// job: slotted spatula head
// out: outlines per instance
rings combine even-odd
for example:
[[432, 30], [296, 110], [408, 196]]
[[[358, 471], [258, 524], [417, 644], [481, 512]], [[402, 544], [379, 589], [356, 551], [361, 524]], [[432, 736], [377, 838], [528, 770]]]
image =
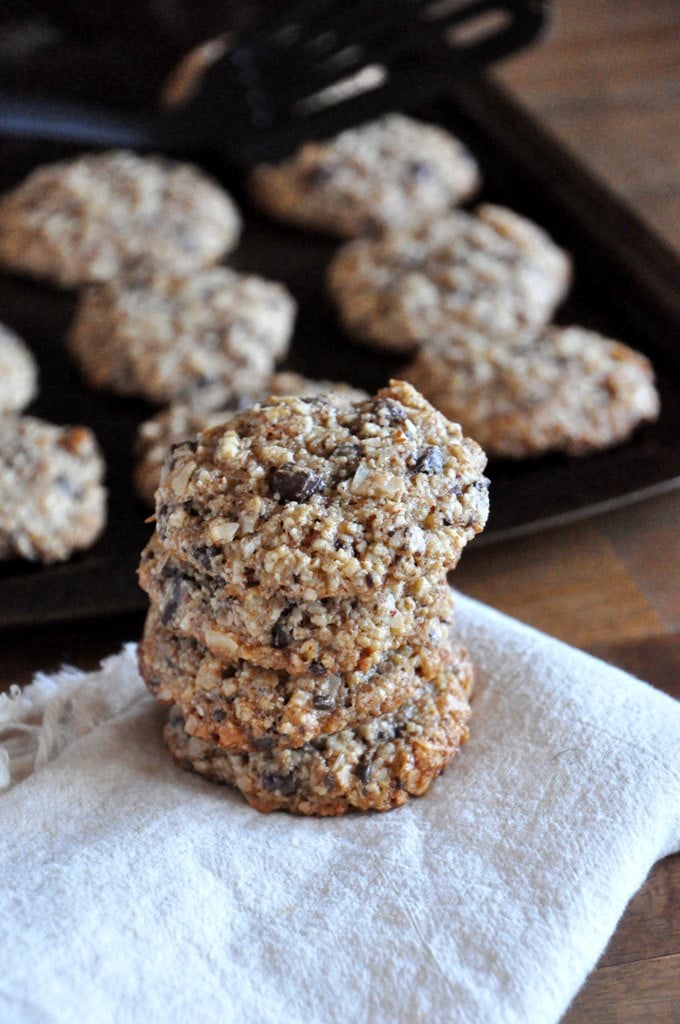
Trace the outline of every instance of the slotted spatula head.
[[67, 140], [105, 146], [123, 145], [182, 153], [209, 149], [227, 162], [246, 165], [287, 155], [305, 138], [323, 138], [391, 110], [408, 109], [427, 102], [446, 92], [457, 78], [477, 73], [484, 67], [536, 39], [547, 25], [548, 4], [542, 0], [302, 0], [282, 5], [279, 12], [252, 26], [242, 38], [237, 38], [206, 71], [194, 97], [181, 109], [137, 117], [55, 101], [0, 96], [0, 133]]
[[[186, 121], [220, 152], [246, 162], [283, 156], [304, 138], [323, 138], [389, 110], [412, 108], [446, 92], [456, 78], [472, 74], [537, 38], [547, 24], [547, 4], [536, 0], [310, 0], [286, 5], [277, 17], [239, 40], [207, 71], [200, 91], [183, 112]], [[224, 132], [225, 99], [228, 95], [237, 100], [229, 115], [229, 137]]]

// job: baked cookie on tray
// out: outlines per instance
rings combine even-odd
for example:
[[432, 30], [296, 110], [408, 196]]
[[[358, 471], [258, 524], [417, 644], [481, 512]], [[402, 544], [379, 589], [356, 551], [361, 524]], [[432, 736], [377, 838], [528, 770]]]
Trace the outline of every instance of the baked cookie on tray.
[[486, 204], [477, 208], [474, 215], [455, 210], [413, 231], [393, 231], [376, 240], [358, 240], [341, 247], [328, 268], [328, 287], [343, 323], [353, 337], [375, 347], [404, 353], [427, 341], [446, 336], [461, 326], [489, 332], [511, 332], [522, 328], [545, 325], [566, 293], [571, 279], [571, 261], [542, 228], [507, 208]]
[[423, 795], [437, 776], [448, 766], [463, 743], [468, 739], [469, 701], [473, 669], [468, 654], [463, 647], [455, 647], [438, 673], [415, 694], [413, 700], [396, 711], [371, 720], [355, 728], [347, 728], [294, 749], [275, 748], [268, 751], [233, 753], [189, 735], [180, 709], [173, 706], [164, 735], [172, 755], [182, 767], [216, 781], [237, 787], [251, 806], [262, 812], [285, 810], [298, 814], [326, 816], [342, 814], [350, 810], [387, 810], [404, 804], [410, 797]]
[[332, 401], [332, 396], [272, 398], [228, 419], [224, 424], [174, 448], [162, 474], [156, 497], [156, 529], [162, 547], [177, 558], [220, 580], [224, 595], [282, 598], [310, 602], [330, 597], [372, 597], [388, 586], [441, 575], [456, 565], [465, 544], [484, 528], [488, 512], [488, 483], [483, 475], [486, 459], [481, 448], [441, 415], [407, 383], [395, 381], [368, 400], [356, 403]]
[[428, 643], [438, 622], [450, 623], [453, 612], [453, 598], [444, 576], [423, 575], [409, 584], [401, 583], [374, 591], [360, 600], [355, 596], [308, 601], [292, 601], [278, 592], [264, 597], [252, 588], [229, 597], [221, 577], [199, 572], [164, 552], [155, 535], [144, 550], [139, 571], [140, 586], [148, 593], [164, 624], [174, 633], [193, 637], [224, 663], [246, 659], [262, 667], [295, 675], [318, 671], [336, 672], [367, 671], [380, 661], [388, 650], [409, 642]]
[[45, 563], [64, 561], [75, 551], [91, 546], [103, 530], [106, 514], [106, 493], [102, 483], [104, 464], [92, 432], [84, 426], [59, 427], [32, 417], [0, 416], [0, 559], [18, 557]]
[[189, 274], [179, 274], [162, 269], [132, 273], [84, 290], [69, 334], [68, 346], [90, 386], [126, 395], [140, 395], [159, 405], [198, 391], [216, 390], [229, 401], [262, 389], [273, 371], [275, 361], [285, 355], [293, 327], [296, 303], [284, 286], [253, 275], [243, 275], [224, 267], [212, 267]]
[[4, 325], [0, 323], [0, 415], [19, 412], [34, 398], [37, 390], [37, 365], [29, 349], [14, 332]]
[[264, 164], [253, 170], [250, 179], [250, 191], [256, 203], [272, 216], [302, 227], [346, 237], [380, 234], [384, 229], [410, 230], [433, 218], [438, 217], [469, 197], [480, 187], [480, 173], [475, 159], [463, 144], [443, 128], [423, 123], [400, 114], [389, 114], [374, 121], [346, 131], [326, 142], [307, 142], [290, 158], [278, 164]]
[[584, 327], [551, 327], [537, 331], [522, 331], [510, 336], [496, 337], [462, 331], [445, 342], [424, 345], [403, 373], [444, 415], [454, 418], [494, 457], [525, 458], [556, 450], [576, 456], [617, 444], [627, 438], [639, 424], [656, 419], [660, 408], [651, 364], [644, 355]]
[[174, 403], [140, 425], [136, 440], [136, 461], [134, 477], [137, 492], [144, 502], [153, 506], [163, 464], [173, 446], [187, 439], [193, 439], [197, 433], [218, 425], [234, 412], [247, 407], [271, 395], [314, 395], [332, 393], [344, 400], [355, 401], [369, 397], [367, 393], [344, 383], [309, 379], [289, 371], [273, 374], [259, 392], [237, 396], [228, 389], [201, 389], [193, 394], [190, 401]]
[[109, 280], [139, 259], [170, 265], [178, 271], [187, 271], [216, 262], [236, 245], [241, 229], [241, 217], [233, 201], [221, 187], [195, 166], [156, 156], [142, 157], [126, 151], [114, 151], [91, 154], [37, 168], [19, 185], [0, 199], [0, 264], [16, 272], [46, 278], [63, 288]]
[[181, 636], [163, 626], [159, 611], [152, 606], [138, 650], [140, 672], [153, 696], [162, 703], [176, 704], [184, 715], [186, 732], [226, 749], [269, 750], [275, 746], [297, 748], [321, 735], [336, 732], [393, 711], [410, 701], [417, 690], [440, 670], [448, 650], [449, 624], [433, 620], [430, 632], [422, 643], [408, 643], [386, 653], [384, 657], [367, 671], [330, 673], [317, 663], [313, 671], [298, 675], [264, 669], [250, 662], [224, 663], [193, 638]]

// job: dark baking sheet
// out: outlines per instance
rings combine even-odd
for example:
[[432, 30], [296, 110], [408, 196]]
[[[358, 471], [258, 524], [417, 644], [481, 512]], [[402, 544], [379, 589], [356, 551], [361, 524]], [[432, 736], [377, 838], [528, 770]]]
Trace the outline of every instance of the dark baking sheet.
[[[480, 161], [486, 179], [482, 198], [506, 204], [538, 221], [575, 257], [576, 287], [557, 320], [585, 324], [618, 338], [648, 354], [655, 365], [662, 397], [662, 413], [658, 423], [640, 429], [628, 444], [578, 460], [555, 456], [534, 461], [490, 463], [492, 513], [485, 533], [474, 542], [476, 546], [583, 516], [677, 486], [680, 481], [680, 382], [678, 344], [680, 321], [680, 265], [670, 251], [492, 83], [481, 81], [460, 88], [449, 100], [422, 114], [447, 126], [468, 142]], [[108, 530], [94, 548], [61, 566], [39, 567], [16, 561], [0, 567], [0, 627], [121, 612], [144, 607], [146, 599], [136, 586], [135, 568], [149, 528], [144, 521], [149, 512], [136, 499], [131, 486], [132, 446], [137, 424], [154, 411], [144, 404], [86, 390], [64, 351], [63, 337], [73, 311], [74, 297], [19, 278], [0, 277], [0, 318], [25, 338], [39, 359], [42, 391], [28, 412], [57, 423], [83, 422], [94, 428], [107, 458], [110, 501]], [[346, 380], [373, 390], [398, 373], [400, 362], [353, 344], [340, 330], [323, 290], [324, 269], [337, 243], [277, 226], [249, 210], [238, 181], [209, 166], [238, 197], [247, 215], [243, 241], [231, 262], [237, 267], [287, 282], [301, 307], [290, 358], [286, 365], [312, 376]], [[68, 154], [62, 146], [4, 142], [0, 170], [0, 188], [6, 189], [37, 164]]]

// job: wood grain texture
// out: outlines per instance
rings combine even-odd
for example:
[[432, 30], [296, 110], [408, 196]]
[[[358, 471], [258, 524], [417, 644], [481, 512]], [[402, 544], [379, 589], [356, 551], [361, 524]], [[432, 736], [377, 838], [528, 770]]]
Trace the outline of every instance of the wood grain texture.
[[585, 648], [600, 641], [640, 639], [665, 632], [662, 619], [649, 602], [633, 576], [617, 557], [614, 549], [596, 526], [586, 523], [549, 531], [538, 535], [507, 542], [498, 548], [492, 547], [467, 551], [455, 574], [454, 583], [458, 589], [573, 645]]
[[633, 897], [617, 931], [600, 960], [600, 966], [611, 966], [643, 959], [651, 959], [676, 955], [680, 947], [680, 889], [677, 884], [680, 854], [664, 859], [654, 867], [643, 889]]
[[680, 579], [677, 569], [680, 565], [680, 496], [675, 492], [638, 505], [633, 509], [619, 511], [597, 521], [598, 526], [613, 548], [619, 560], [634, 577], [638, 586], [669, 629], [680, 630]]
[[498, 75], [565, 142], [613, 188], [624, 196], [674, 248], [680, 249], [680, 145], [680, 5], [674, 0], [556, 0], [554, 30], [544, 46], [506, 62]]
[[[680, 954], [660, 958], [600, 968], [594, 972], [563, 1018], [562, 1024], [678, 1024], [680, 1000]], [[627, 995], [622, 1001], [620, 995], [623, 990]]]
[[[680, 250], [680, 9], [676, 0], [557, 0], [555, 31], [545, 46], [507, 62], [498, 75], [562, 141], [632, 205], [676, 250]], [[594, 520], [589, 523], [504, 546], [503, 550], [466, 554], [455, 580], [461, 589], [488, 601], [629, 671], [680, 698], [680, 497], [676, 493]], [[599, 964], [565, 1016], [562, 1024], [676, 1024], [680, 1019], [680, 856], [658, 863], [626, 911]]]

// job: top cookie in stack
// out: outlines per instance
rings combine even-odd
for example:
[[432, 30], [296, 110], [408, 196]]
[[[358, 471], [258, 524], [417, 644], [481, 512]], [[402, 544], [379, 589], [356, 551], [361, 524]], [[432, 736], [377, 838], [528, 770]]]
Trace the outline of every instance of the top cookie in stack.
[[225, 595], [282, 596], [303, 601], [373, 594], [385, 586], [440, 574], [454, 568], [464, 545], [484, 526], [487, 513], [487, 488], [481, 481], [486, 458], [479, 446], [432, 407], [409, 385], [398, 381], [368, 400], [354, 404], [328, 398], [282, 397], [248, 409], [193, 441], [175, 447], [157, 493], [157, 532], [161, 547], [201, 571], [220, 577]]

